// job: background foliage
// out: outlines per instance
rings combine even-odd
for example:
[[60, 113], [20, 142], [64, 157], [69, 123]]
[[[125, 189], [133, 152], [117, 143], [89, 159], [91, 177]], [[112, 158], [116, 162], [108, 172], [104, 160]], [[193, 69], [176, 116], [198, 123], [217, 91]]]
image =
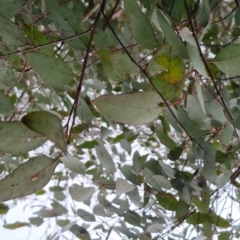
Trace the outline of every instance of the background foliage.
[[[43, 234], [42, 239], [94, 239], [239, 239], [239, 178], [240, 115], [239, 100], [240, 87], [239, 78], [240, 45], [239, 40], [240, 9], [238, 0], [221, 1], [217, 0], [115, 0], [102, 1], [86, 0], [52, 1], [0, 0], [0, 149], [1, 153], [0, 168], [0, 210], [2, 227], [9, 229], [24, 227], [40, 226], [47, 221], [56, 222], [56, 228]], [[28, 222], [8, 222], [6, 217], [10, 209], [21, 201], [26, 202], [26, 207], [38, 209]]]

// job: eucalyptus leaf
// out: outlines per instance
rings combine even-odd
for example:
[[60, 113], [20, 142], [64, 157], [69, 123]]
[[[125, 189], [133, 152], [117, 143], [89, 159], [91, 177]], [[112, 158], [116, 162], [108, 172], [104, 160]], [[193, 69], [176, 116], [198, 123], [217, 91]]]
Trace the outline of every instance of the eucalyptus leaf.
[[28, 53], [27, 52], [26, 57], [29, 63], [38, 74], [45, 83], [53, 87], [63, 88], [66, 85], [71, 81], [74, 76], [72, 70], [59, 58], [57, 58], [53, 56], [40, 51], [39, 51], [34, 52]]
[[47, 138], [37, 133], [32, 131], [28, 128], [21, 122], [16, 121], [10, 122], [1, 122], [0, 120], [0, 151], [8, 153], [15, 154], [25, 153], [31, 150], [35, 149], [43, 144], [47, 141]]
[[42, 188], [48, 183], [52, 176], [57, 165], [58, 165], [59, 161], [48, 157], [43, 155], [31, 158], [26, 162], [22, 164], [18, 167], [12, 172], [4, 178], [0, 180], [0, 200], [1, 202], [17, 198], [26, 196], [36, 192]]
[[56, 115], [46, 111], [34, 111], [36, 112], [31, 112], [26, 115], [22, 118], [22, 122], [30, 129], [33, 131], [46, 137], [53, 142], [66, 154], [67, 154], [67, 145], [62, 126], [61, 121]]
[[69, 192], [74, 201], [82, 202], [90, 198], [95, 191], [95, 188], [93, 187], [83, 187], [77, 184], [74, 184], [70, 187]]
[[129, 0], [124, 0], [124, 5], [128, 16], [130, 20], [130, 24], [131, 30], [136, 41], [140, 46], [144, 48], [151, 49], [158, 47], [158, 42], [156, 37], [154, 33], [154, 30], [149, 20], [145, 14], [144, 14], [139, 6], [136, 1], [137, 0], [127, 1]]
[[113, 95], [107, 94], [108, 95], [103, 95], [93, 100], [93, 103], [103, 115], [112, 120], [117, 122], [137, 125], [151, 122], [158, 117], [161, 112], [161, 108], [157, 105], [162, 101], [158, 94], [154, 92], [137, 92], [130, 94]]

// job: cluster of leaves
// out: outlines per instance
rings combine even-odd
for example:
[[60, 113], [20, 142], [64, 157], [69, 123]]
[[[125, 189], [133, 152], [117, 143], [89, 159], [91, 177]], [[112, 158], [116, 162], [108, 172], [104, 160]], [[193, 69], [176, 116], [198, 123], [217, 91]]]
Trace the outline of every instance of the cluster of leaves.
[[[239, 35], [240, 9], [238, 1], [198, 0], [125, 0], [109, 1], [80, 0], [60, 1], [0, 0], [0, 149], [1, 153], [0, 168], [0, 203], [0, 214], [7, 214], [12, 200], [31, 195], [31, 205], [38, 205], [40, 196], [50, 197], [47, 206], [42, 207], [28, 222], [4, 223], [4, 227], [10, 229], [31, 225], [40, 226], [49, 218], [55, 217], [60, 230], [48, 235], [47, 239], [63, 239], [68, 229], [80, 239], [117, 239], [210, 239], [215, 236], [220, 240], [239, 238], [239, 216], [225, 217], [234, 212], [233, 202], [239, 202], [239, 153], [240, 141], [239, 76], [240, 44], [238, 40]], [[180, 233], [179, 226], [183, 229]]]

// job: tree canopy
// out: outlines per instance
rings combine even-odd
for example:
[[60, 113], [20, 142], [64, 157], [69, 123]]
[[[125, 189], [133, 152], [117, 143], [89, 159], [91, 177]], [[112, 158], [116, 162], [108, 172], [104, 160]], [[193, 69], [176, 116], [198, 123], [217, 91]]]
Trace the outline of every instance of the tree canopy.
[[[0, 149], [1, 153], [0, 168], [0, 213], [2, 217], [2, 227], [13, 230], [20, 227], [40, 226], [47, 221], [55, 222], [56, 228], [54, 232], [47, 231], [43, 239], [69, 239], [69, 237], [83, 239], [170, 239], [213, 239], [224, 240], [240, 238], [239, 206], [240, 196], [240, 166], [239, 161], [240, 135], [240, 110], [239, 106], [240, 82], [240, 9], [238, 0], [221, 1], [217, 0], [104, 0], [100, 1], [88, 0], [41, 0], [0, 0]], [[24, 201], [29, 208], [36, 206], [38, 210], [30, 217], [28, 222], [22, 222], [20, 218], [15, 222], [8, 222], [4, 217], [20, 201]], [[45, 199], [44, 207], [41, 200]]]

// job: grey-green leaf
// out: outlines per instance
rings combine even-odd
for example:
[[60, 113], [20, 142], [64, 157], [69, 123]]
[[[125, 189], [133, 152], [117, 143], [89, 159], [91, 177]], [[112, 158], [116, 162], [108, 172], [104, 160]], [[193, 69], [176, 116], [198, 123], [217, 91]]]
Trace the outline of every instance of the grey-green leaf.
[[13, 121], [15, 122], [0, 122], [0, 151], [7, 153], [16, 154], [24, 153], [37, 148], [47, 141], [47, 138], [32, 131], [28, 128], [21, 122]]
[[63, 88], [61, 87], [63, 87], [71, 81], [74, 75], [73, 74], [72, 70], [59, 58], [58, 58], [39, 51], [37, 52], [26, 53], [26, 57], [27, 59], [30, 64], [39, 75], [44, 82], [49, 85], [53, 87]]
[[97, 141], [98, 142], [98, 146], [95, 146], [95, 151], [96, 149], [97, 156], [100, 162], [105, 169], [110, 172], [113, 173], [116, 171], [115, 165], [112, 158], [106, 149], [103, 143], [99, 138]]
[[0, 94], [0, 114], [4, 114], [9, 112], [13, 110], [13, 105], [6, 96]]
[[226, 47], [222, 48], [215, 58], [211, 61], [223, 72], [231, 76], [239, 75], [240, 73], [239, 63], [240, 61], [240, 57], [239, 53], [240, 49], [240, 44], [231, 44]]
[[6, 17], [7, 18], [9, 18], [13, 16], [27, 1], [28, 0], [1, 0], [0, 3], [0, 14]]
[[167, 41], [175, 53], [179, 56], [185, 59], [188, 59], [188, 55], [187, 52], [186, 47], [180, 37], [177, 35], [172, 26], [169, 25], [163, 14], [159, 9], [157, 12], [157, 16], [164, 35], [167, 40]]
[[34, 111], [36, 112], [31, 112], [26, 115], [22, 118], [22, 122], [30, 129], [35, 132], [40, 134], [46, 137], [53, 142], [66, 154], [67, 154], [67, 145], [66, 140], [62, 126], [61, 121], [56, 115], [46, 111]]
[[48, 183], [52, 176], [57, 165], [58, 165], [59, 161], [48, 157], [43, 155], [31, 158], [26, 162], [22, 164], [18, 167], [12, 172], [4, 178], [0, 180], [0, 202], [1, 202], [29, 195], [41, 189]]
[[28, 42], [24, 36], [23, 32], [17, 27], [14, 22], [8, 19], [1, 15], [0, 16], [0, 30], [1, 36], [0, 49], [2, 48], [4, 52], [8, 52], [12, 50], [16, 50], [16, 48], [21, 46], [25, 46], [29, 43]]
[[70, 157], [62, 157], [61, 160], [67, 168], [74, 172], [78, 173], [82, 175], [85, 175], [86, 169], [85, 164], [78, 159], [79, 158], [68, 156]]
[[161, 109], [158, 105], [162, 100], [158, 94], [154, 92], [138, 92], [130, 94], [113, 95], [111, 94], [103, 95], [93, 100], [93, 104], [97, 107], [100, 112], [108, 118], [116, 122], [137, 125], [148, 123], [152, 121], [158, 117], [161, 113]]
[[93, 187], [83, 187], [77, 184], [73, 184], [69, 189], [69, 192], [74, 201], [82, 202], [90, 198], [95, 191], [95, 188]]
[[142, 47], [148, 49], [152, 49], [158, 47], [159, 45], [158, 41], [155, 35], [154, 30], [149, 20], [145, 14], [143, 13], [138, 4], [135, 0], [124, 0], [124, 5], [128, 16], [130, 20], [130, 24], [133, 35], [137, 43]]

